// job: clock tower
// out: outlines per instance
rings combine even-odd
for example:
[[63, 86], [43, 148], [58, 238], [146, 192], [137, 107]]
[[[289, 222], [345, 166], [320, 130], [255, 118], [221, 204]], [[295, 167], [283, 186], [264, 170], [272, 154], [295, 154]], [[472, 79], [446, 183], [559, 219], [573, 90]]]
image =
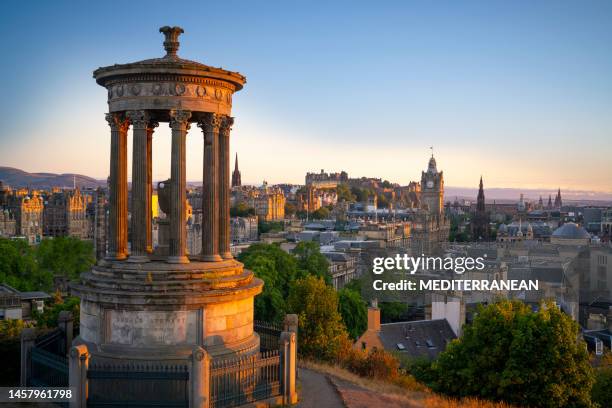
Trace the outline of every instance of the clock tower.
[[431, 215], [439, 215], [443, 213], [444, 209], [444, 184], [443, 173], [442, 171], [438, 172], [437, 170], [436, 161], [432, 153], [428, 166], [427, 171], [422, 172], [421, 183], [421, 205], [429, 211]]

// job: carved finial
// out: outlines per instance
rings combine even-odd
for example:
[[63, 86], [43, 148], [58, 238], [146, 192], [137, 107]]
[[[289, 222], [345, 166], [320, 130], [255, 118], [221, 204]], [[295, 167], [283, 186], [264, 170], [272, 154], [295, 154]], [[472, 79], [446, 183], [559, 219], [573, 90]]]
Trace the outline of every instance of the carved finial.
[[172, 27], [168, 26], [164, 26], [158, 30], [165, 35], [165, 40], [163, 44], [166, 51], [166, 57], [176, 57], [178, 49], [180, 44], [178, 38], [180, 34], [184, 33], [184, 30], [180, 27], [176, 26]]

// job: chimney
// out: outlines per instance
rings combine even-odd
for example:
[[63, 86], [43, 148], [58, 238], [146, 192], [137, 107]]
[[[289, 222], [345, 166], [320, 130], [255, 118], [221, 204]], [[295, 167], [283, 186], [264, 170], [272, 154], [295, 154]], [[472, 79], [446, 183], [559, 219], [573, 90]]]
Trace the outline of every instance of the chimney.
[[377, 300], [375, 299], [371, 301], [371, 305], [368, 309], [368, 325], [367, 330], [371, 331], [380, 332], [380, 310], [377, 306]]

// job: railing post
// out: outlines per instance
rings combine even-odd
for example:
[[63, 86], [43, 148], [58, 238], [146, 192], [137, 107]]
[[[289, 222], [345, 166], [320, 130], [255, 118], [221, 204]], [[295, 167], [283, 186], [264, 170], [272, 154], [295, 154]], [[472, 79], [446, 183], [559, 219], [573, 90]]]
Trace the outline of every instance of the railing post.
[[78, 345], [71, 348], [69, 355], [69, 386], [74, 389], [75, 395], [70, 404], [70, 408], [87, 408], [87, 402], [88, 392], [87, 375], [89, 356], [87, 346], [83, 345]]
[[281, 333], [279, 348], [280, 354], [281, 386], [281, 388], [284, 404], [289, 405], [297, 403], [296, 382], [297, 352], [296, 333], [285, 331]]
[[21, 359], [20, 382], [20, 387], [27, 387], [30, 381], [31, 371], [31, 350], [35, 343], [36, 335], [36, 329], [32, 328], [27, 328], [22, 330], [21, 335]]
[[65, 354], [68, 354], [72, 344], [73, 334], [73, 317], [72, 312], [68, 311], [61, 311], [58, 316], [58, 325], [59, 329], [63, 332], [64, 336], [65, 343], [64, 350]]
[[[296, 356], [298, 351], [297, 344], [298, 346], [298, 314], [286, 314], [283, 323], [284, 327], [284, 331], [291, 332], [295, 333], [296, 337]], [[296, 377], [299, 378], [299, 371], [300, 370], [296, 369]]]
[[190, 382], [191, 395], [189, 401], [189, 408], [208, 408], [210, 405], [210, 355], [201, 347], [196, 347], [193, 351], [192, 356]]

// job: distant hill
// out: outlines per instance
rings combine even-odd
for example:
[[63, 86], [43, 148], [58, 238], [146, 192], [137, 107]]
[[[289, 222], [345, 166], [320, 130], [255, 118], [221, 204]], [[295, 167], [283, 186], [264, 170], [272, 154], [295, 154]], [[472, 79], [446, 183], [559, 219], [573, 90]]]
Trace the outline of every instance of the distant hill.
[[36, 188], [67, 187], [71, 187], [75, 184], [81, 188], [95, 188], [105, 184], [105, 181], [95, 179], [84, 175], [68, 173], [64, 174], [44, 173], [29, 173], [19, 169], [8, 167], [4, 167], [0, 166], [0, 181], [13, 188]]

